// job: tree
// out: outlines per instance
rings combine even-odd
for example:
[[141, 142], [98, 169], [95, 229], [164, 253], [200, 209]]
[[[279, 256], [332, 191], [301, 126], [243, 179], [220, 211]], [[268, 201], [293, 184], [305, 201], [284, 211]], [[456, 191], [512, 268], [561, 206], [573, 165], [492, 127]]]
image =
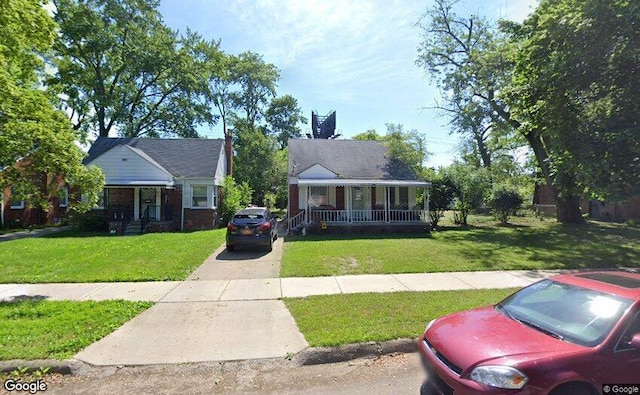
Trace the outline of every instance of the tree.
[[164, 25], [158, 9], [159, 0], [55, 0], [55, 19], [60, 25], [59, 37], [55, 45], [57, 76], [50, 83], [59, 90], [76, 129], [106, 137], [114, 129], [121, 135], [131, 137], [144, 136], [177, 135], [183, 137], [197, 137], [195, 127], [202, 123], [214, 124], [215, 120], [206, 101], [207, 86], [209, 79], [210, 65], [218, 60], [217, 44], [209, 45], [205, 52], [202, 38], [189, 31], [182, 37]]
[[488, 190], [490, 190], [490, 179], [488, 170], [485, 168], [478, 168], [458, 162], [454, 162], [453, 164], [445, 168], [441, 171], [443, 177], [449, 180], [454, 186], [456, 200], [454, 221], [459, 224], [467, 225], [467, 218], [470, 211], [480, 207], [483, 202]]
[[[539, 131], [543, 148], [549, 153], [547, 161], [554, 187], [559, 195], [558, 212], [570, 210], [586, 190], [596, 197], [617, 199], [640, 191], [640, 127], [636, 118], [640, 108], [637, 98], [640, 81], [637, 65], [640, 54], [640, 7], [633, 2], [588, 0], [584, 1], [563, 0], [559, 1], [542, 1], [534, 13], [521, 25], [508, 25], [513, 39], [519, 46], [513, 86], [507, 93], [515, 117], [526, 120], [521, 129]], [[572, 215], [579, 218], [581, 212], [573, 210]]]
[[379, 135], [375, 129], [368, 129], [368, 130], [359, 134], [354, 135], [352, 138], [355, 140], [382, 140], [383, 136]]
[[387, 130], [387, 134], [384, 138], [385, 143], [389, 148], [389, 155], [393, 166], [396, 164], [408, 166], [416, 175], [421, 175], [424, 169], [423, 165], [428, 155], [424, 138], [417, 130], [405, 131], [402, 124], [386, 124]]
[[223, 193], [222, 200], [222, 223], [226, 224], [230, 222], [236, 212], [248, 206], [251, 202], [252, 194], [253, 192], [249, 185], [245, 182], [238, 185], [233, 177], [229, 176], [224, 178], [222, 188]]
[[290, 138], [299, 138], [303, 135], [299, 123], [306, 124], [308, 119], [302, 115], [302, 111], [298, 104], [297, 100], [291, 95], [285, 95], [283, 96], [274, 98], [266, 111], [265, 116], [268, 127], [269, 133], [276, 136], [282, 148], [286, 147]]
[[239, 88], [231, 93], [230, 97], [235, 108], [244, 112], [245, 125], [252, 130], [256, 130], [258, 123], [264, 116], [265, 108], [269, 102], [276, 94], [276, 84], [280, 77], [280, 73], [277, 67], [269, 63], [265, 63], [261, 55], [250, 51], [242, 53], [238, 56], [234, 57], [231, 62], [231, 78]]
[[490, 206], [495, 217], [500, 220], [502, 224], [507, 224], [510, 216], [516, 214], [517, 210], [521, 207], [523, 200], [520, 194], [514, 188], [502, 185], [494, 186], [494, 187], [488, 200], [489, 206]]
[[444, 216], [444, 212], [449, 209], [455, 198], [457, 193], [457, 190], [452, 180], [446, 175], [437, 174], [436, 176], [431, 179], [432, 186], [429, 195], [429, 215], [431, 227], [435, 229], [438, 225], [440, 219]]
[[234, 175], [238, 183], [246, 182], [253, 189], [253, 204], [264, 205], [264, 198], [267, 193], [278, 193], [278, 188], [286, 182], [286, 167], [282, 166], [278, 156], [277, 143], [275, 137], [266, 135], [261, 129], [256, 130], [251, 128], [242, 120], [235, 123], [235, 130], [234, 145], [236, 149], [236, 154], [233, 159]]
[[[42, 55], [49, 55], [55, 34], [55, 24], [43, 7], [44, 2], [23, 0], [0, 0], [0, 192], [9, 186], [13, 189], [12, 198], [26, 200], [30, 206], [39, 206], [46, 210], [49, 206], [51, 198], [60, 193], [60, 177], [64, 178], [71, 191], [70, 205], [82, 209], [97, 201], [97, 192], [102, 186], [102, 174], [97, 170], [89, 170], [81, 164], [83, 154], [76, 145], [76, 136], [65, 115], [54, 107], [54, 95], [42, 89], [41, 78], [44, 72]], [[82, 191], [91, 199], [85, 204], [80, 204], [76, 191]], [[49, 175], [46, 186], [43, 190], [36, 180], [42, 179], [43, 175]]]

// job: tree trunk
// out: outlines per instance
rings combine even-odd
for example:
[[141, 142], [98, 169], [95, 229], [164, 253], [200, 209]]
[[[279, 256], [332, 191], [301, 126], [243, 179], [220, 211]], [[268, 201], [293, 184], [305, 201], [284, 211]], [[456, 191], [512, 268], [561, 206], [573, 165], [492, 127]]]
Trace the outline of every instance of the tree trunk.
[[580, 197], [576, 196], [572, 196], [568, 198], [560, 198], [556, 196], [556, 201], [557, 213], [558, 221], [564, 223], [575, 223], [580, 224], [585, 223], [582, 213], [580, 209]]

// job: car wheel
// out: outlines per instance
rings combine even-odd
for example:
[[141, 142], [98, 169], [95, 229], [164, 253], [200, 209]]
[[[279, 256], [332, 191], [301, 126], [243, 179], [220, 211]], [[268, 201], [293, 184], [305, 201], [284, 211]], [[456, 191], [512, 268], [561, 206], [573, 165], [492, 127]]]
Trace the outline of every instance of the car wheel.
[[226, 245], [226, 248], [228, 252], [234, 252], [235, 250], [235, 246], [231, 245]]

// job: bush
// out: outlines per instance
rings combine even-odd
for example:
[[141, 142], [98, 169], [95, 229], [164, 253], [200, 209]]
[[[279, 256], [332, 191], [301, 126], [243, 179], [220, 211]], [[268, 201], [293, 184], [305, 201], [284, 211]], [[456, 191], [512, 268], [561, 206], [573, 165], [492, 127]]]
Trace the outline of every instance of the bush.
[[522, 206], [523, 200], [518, 191], [513, 188], [505, 186], [496, 186], [493, 190], [489, 199], [489, 206], [491, 207], [493, 215], [504, 224], [507, 224], [510, 216], [515, 214], [518, 209]]
[[108, 223], [103, 216], [102, 212], [98, 211], [89, 211], [82, 213], [77, 213], [77, 212], [70, 214], [69, 219], [69, 224], [75, 229], [82, 231], [92, 232], [95, 231], [108, 231]]
[[222, 225], [225, 226], [232, 218], [237, 211], [248, 206], [251, 202], [251, 198], [253, 191], [247, 183], [244, 182], [238, 186], [232, 177], [226, 176], [223, 182], [222, 213]]
[[18, 219], [14, 219], [16, 220], [7, 221], [2, 228], [7, 229], [25, 229], [25, 227]]

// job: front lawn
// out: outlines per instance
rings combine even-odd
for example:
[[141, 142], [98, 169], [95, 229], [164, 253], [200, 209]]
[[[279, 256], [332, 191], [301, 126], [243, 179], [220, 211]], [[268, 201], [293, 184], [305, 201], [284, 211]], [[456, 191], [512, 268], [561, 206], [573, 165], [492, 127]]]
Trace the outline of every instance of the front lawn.
[[617, 224], [594, 222], [584, 225], [564, 225], [547, 220], [543, 221], [533, 218], [513, 218], [514, 225], [501, 226], [486, 217], [470, 218], [472, 227], [464, 228], [451, 226], [427, 235], [351, 235], [321, 235], [290, 237], [286, 240], [281, 272], [282, 277], [299, 277], [356, 274], [412, 273], [460, 271], [551, 269], [640, 267], [640, 229]]
[[15, 302], [0, 302], [0, 360], [23, 359], [68, 359], [84, 348], [107, 335], [138, 314], [150, 307], [153, 303], [145, 302], [111, 301], [95, 302], [39, 301], [26, 300]]
[[313, 296], [305, 298], [285, 299], [285, 304], [292, 314], [300, 330], [312, 347], [328, 347], [346, 344], [373, 341], [378, 342], [401, 338], [416, 338], [423, 332], [427, 322], [439, 316], [475, 307], [497, 303], [517, 289], [492, 290], [477, 290], [422, 292], [404, 292], [381, 294], [375, 293]]
[[187, 233], [155, 233], [133, 236], [94, 235], [77, 232], [62, 232], [47, 237], [31, 238], [0, 242], [0, 283], [98, 282], [127, 281], [150, 281], [183, 280], [223, 243], [225, 235], [225, 229], [216, 230]]

